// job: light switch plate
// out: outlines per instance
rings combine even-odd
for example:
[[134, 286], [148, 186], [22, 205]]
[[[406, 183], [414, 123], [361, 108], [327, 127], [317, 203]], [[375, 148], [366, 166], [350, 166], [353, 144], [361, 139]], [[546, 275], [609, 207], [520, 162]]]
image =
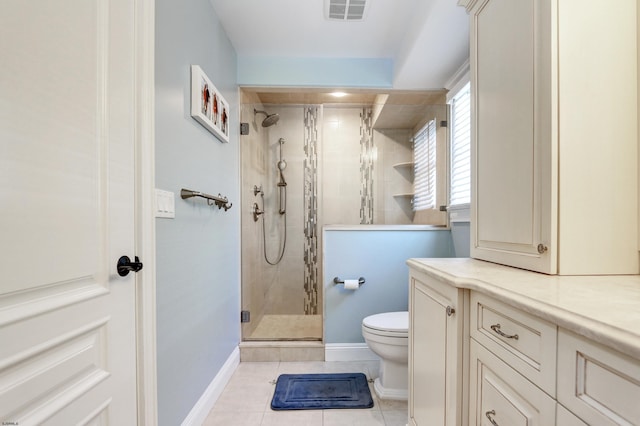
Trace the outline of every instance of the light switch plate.
[[156, 194], [156, 198], [155, 217], [160, 218], [175, 218], [175, 195], [173, 192], [155, 189]]

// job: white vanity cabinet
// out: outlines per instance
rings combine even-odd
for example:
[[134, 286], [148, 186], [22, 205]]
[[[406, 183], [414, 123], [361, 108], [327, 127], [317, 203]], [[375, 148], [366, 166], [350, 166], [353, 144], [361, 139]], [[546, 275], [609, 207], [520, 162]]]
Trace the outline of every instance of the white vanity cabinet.
[[[640, 276], [583, 276], [569, 277], [545, 275], [472, 259], [411, 259], [407, 262], [410, 267], [409, 416], [411, 425], [430, 426], [458, 424], [473, 426], [512, 426], [516, 425], [559, 426], [640, 426]], [[456, 310], [449, 317], [447, 307]]]
[[637, 69], [636, 0], [597, 1], [545, 0], [465, 0], [471, 23], [472, 150], [472, 182], [471, 257], [545, 273], [566, 275], [637, 274], [640, 270], [638, 258], [638, 190]]
[[410, 273], [409, 330], [409, 424], [424, 426], [463, 426], [463, 350], [466, 340], [464, 334], [464, 292], [441, 282], [423, 273], [413, 271]]
[[569, 426], [589, 424], [607, 426], [640, 424], [640, 360], [634, 359], [555, 325], [541, 318], [534, 316], [472, 290], [470, 298], [470, 394], [469, 425], [484, 426], [489, 418], [489, 424], [508, 425], [548, 425]]

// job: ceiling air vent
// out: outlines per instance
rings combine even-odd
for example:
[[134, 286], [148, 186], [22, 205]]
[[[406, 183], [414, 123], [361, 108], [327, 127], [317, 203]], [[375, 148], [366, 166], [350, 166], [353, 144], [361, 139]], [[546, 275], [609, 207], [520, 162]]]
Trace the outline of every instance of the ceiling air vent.
[[352, 21], [357, 20], [362, 20], [365, 14], [367, 7], [367, 0], [325, 0], [325, 15], [327, 19], [334, 20]]

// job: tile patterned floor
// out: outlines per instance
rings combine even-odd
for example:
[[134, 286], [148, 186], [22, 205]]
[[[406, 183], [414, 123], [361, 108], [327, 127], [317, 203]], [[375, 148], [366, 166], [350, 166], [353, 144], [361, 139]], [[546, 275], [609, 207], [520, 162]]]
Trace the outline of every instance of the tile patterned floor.
[[407, 422], [407, 402], [378, 399], [370, 382], [371, 393], [374, 399], [374, 407], [370, 409], [358, 409], [275, 411], [271, 410], [270, 405], [275, 387], [275, 381], [280, 374], [331, 373], [362, 372], [370, 379], [377, 376], [378, 361], [368, 362], [241, 362], [222, 394], [209, 414], [203, 426], [346, 426], [405, 426]]

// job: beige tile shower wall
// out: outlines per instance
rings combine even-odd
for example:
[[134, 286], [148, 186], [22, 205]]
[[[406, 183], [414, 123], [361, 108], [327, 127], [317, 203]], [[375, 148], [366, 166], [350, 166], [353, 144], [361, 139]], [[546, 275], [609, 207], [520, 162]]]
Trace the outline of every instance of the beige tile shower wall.
[[323, 111], [321, 160], [322, 176], [321, 182], [323, 201], [322, 205], [323, 211], [323, 224], [360, 224], [360, 190], [361, 186], [360, 177], [360, 120], [361, 108], [341, 107], [330, 107], [324, 106]]
[[284, 216], [278, 213], [279, 208], [278, 189], [276, 185], [279, 179], [277, 166], [280, 146], [278, 141], [281, 137], [286, 141], [282, 146], [282, 155], [287, 164], [284, 174], [287, 184], [287, 207], [286, 220], [287, 236], [286, 249], [282, 262], [275, 266], [265, 265], [265, 280], [263, 289], [265, 300], [265, 314], [304, 314], [304, 261], [303, 257], [304, 247], [303, 205], [304, 183], [304, 132], [303, 109], [299, 106], [281, 106], [265, 105], [268, 114], [277, 113], [281, 116], [277, 124], [266, 129], [267, 138], [265, 157], [265, 176], [263, 181], [267, 252], [270, 260], [275, 260], [283, 241]]

